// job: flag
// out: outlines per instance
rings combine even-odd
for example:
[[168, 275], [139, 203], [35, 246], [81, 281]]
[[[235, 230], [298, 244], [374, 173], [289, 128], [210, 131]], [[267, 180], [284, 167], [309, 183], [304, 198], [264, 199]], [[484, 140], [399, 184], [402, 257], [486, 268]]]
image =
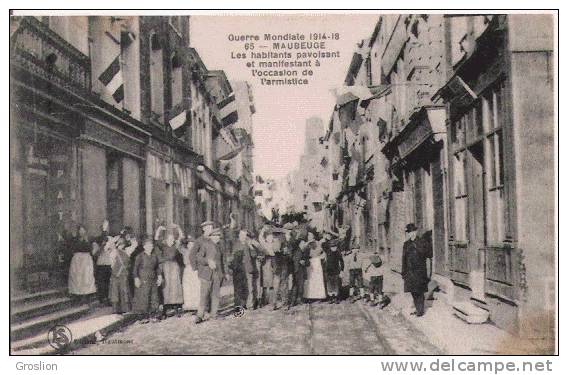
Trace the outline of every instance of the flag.
[[114, 37], [113, 33], [108, 31], [104, 34], [108, 35], [120, 45], [118, 53], [107, 68], [99, 76], [99, 81], [105, 86], [105, 90], [110, 94], [116, 103], [121, 103], [124, 99], [124, 83], [122, 75], [122, 70], [120, 58], [121, 52], [129, 46], [136, 38], [135, 34], [127, 30], [120, 30], [120, 36]]
[[184, 133], [183, 132], [185, 129], [184, 125], [186, 124], [187, 116], [187, 111], [183, 111], [177, 115], [169, 121], [169, 123], [176, 136], [180, 136]]
[[238, 121], [238, 117], [237, 106], [234, 93], [218, 103], [219, 113], [222, 120], [222, 126], [225, 127], [230, 125]]
[[120, 53], [103, 72], [99, 77], [99, 81], [103, 83], [107, 92], [112, 96], [116, 103], [121, 103], [124, 98], [124, 87], [122, 74], [121, 70], [120, 59]]
[[238, 155], [245, 147], [245, 145], [241, 145], [241, 146], [218, 158], [218, 160], [228, 160], [232, 159]]

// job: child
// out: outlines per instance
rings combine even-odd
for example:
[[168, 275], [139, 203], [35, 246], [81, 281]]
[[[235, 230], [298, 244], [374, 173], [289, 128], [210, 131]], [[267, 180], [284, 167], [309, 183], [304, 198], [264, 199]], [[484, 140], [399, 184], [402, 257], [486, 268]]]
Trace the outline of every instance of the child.
[[376, 307], [379, 302], [383, 301], [383, 280], [384, 270], [382, 266], [382, 260], [376, 251], [370, 258], [370, 263], [365, 270], [366, 275], [369, 277], [369, 292], [370, 304]]
[[152, 237], [146, 237], [143, 242], [144, 251], [137, 256], [134, 263], [133, 274], [135, 286], [135, 290], [133, 304], [133, 309], [135, 313], [140, 314], [142, 318], [140, 323], [145, 324], [149, 322], [151, 317], [153, 322], [158, 321], [156, 314], [159, 307], [158, 287], [162, 284], [162, 276], [158, 273], [159, 261], [158, 257], [154, 251], [154, 245]]
[[337, 303], [336, 304], [340, 303], [338, 295], [340, 286], [340, 274], [344, 268], [344, 263], [343, 258], [341, 254], [338, 250], [338, 240], [330, 240], [327, 247], [328, 249], [326, 256], [326, 267], [327, 285], [329, 297], [329, 304]]
[[[345, 257], [348, 265], [349, 273], [349, 300], [353, 303], [364, 296], [365, 292], [363, 283], [363, 279], [362, 264], [359, 245], [354, 245], [350, 252], [349, 250]], [[355, 290], [358, 289], [358, 297], [355, 296]]]
[[[112, 304], [114, 314], [121, 314], [129, 312], [131, 307], [130, 288], [129, 282], [130, 268], [130, 257], [126, 250], [126, 241], [122, 238], [118, 238], [114, 244], [114, 248], [112, 255], [110, 287], [109, 298]], [[113, 241], [112, 238], [109, 242]]]

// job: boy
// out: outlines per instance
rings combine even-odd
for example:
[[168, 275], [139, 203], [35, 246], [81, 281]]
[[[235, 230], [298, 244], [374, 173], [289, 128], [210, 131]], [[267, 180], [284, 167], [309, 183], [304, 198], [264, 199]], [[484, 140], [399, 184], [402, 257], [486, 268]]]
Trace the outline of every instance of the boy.
[[327, 279], [327, 286], [329, 297], [329, 304], [336, 304], [340, 303], [339, 297], [338, 297], [340, 285], [340, 274], [344, 268], [344, 262], [341, 254], [338, 250], [338, 240], [332, 240], [327, 243], [326, 263], [325, 263]]
[[[114, 314], [122, 314], [130, 311], [130, 305], [131, 301], [129, 280], [130, 272], [130, 257], [126, 250], [126, 243], [124, 239], [120, 237], [116, 239], [115, 248], [112, 255], [110, 289], [109, 298], [112, 304]], [[112, 238], [109, 242], [114, 240]]]
[[384, 270], [382, 266], [382, 260], [376, 251], [370, 258], [370, 264], [366, 267], [365, 272], [369, 280], [369, 293], [370, 303], [373, 307], [383, 301], [383, 280]]
[[141, 315], [142, 319], [139, 323], [143, 324], [147, 324], [152, 318], [152, 322], [157, 322], [159, 318], [155, 315], [158, 313], [159, 301], [158, 288], [162, 282], [162, 275], [158, 273], [159, 267], [159, 259], [157, 255], [154, 251], [154, 243], [152, 237], [146, 237], [143, 242], [144, 251], [137, 256], [134, 263], [133, 272], [135, 288], [133, 307], [134, 312]]
[[[348, 264], [349, 274], [349, 300], [353, 303], [360, 299], [364, 296], [365, 292], [363, 282], [362, 262], [360, 253], [360, 249], [359, 245], [355, 244], [351, 250], [345, 255], [346, 263]], [[355, 290], [358, 289], [358, 294], [356, 298], [355, 294]]]

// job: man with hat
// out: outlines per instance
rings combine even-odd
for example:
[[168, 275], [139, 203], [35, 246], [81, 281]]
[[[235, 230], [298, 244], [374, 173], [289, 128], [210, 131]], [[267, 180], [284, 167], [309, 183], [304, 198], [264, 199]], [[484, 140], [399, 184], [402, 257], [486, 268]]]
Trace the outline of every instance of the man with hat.
[[197, 255], [197, 262], [198, 276], [200, 280], [200, 299], [197, 316], [196, 324], [202, 323], [204, 320], [206, 306], [210, 306], [210, 316], [216, 316], [218, 311], [221, 283], [224, 277], [224, 257], [219, 244], [222, 237], [222, 233], [220, 228], [215, 228], [209, 234], [209, 239], [205, 239], [202, 243], [200, 252]]
[[417, 228], [414, 223], [408, 223], [405, 230], [407, 238], [403, 246], [402, 263], [402, 270], [401, 274], [404, 281], [404, 292], [411, 292], [416, 310], [411, 314], [419, 317], [424, 315], [424, 294], [427, 290], [429, 280], [428, 275], [426, 260], [429, 254], [423, 248], [423, 244], [417, 240]]

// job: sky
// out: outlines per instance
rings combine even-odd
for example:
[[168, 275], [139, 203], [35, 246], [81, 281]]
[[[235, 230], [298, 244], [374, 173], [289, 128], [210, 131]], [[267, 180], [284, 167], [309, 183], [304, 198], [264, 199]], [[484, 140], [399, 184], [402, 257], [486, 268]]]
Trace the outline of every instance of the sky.
[[[321, 117], [327, 127], [335, 101], [332, 90], [342, 85], [357, 43], [370, 36], [380, 15], [362, 14], [343, 15], [339, 14], [313, 15], [287, 14], [283, 15], [265, 14], [264, 15], [212, 16], [192, 16], [190, 22], [190, 44], [197, 50], [209, 70], [223, 69], [230, 80], [245, 80], [251, 82], [257, 111], [253, 116], [254, 129], [253, 140], [255, 144], [254, 155], [255, 174], [270, 178], [282, 178], [297, 167], [304, 147], [305, 120], [313, 116]], [[326, 40], [327, 51], [340, 51], [340, 57], [335, 59], [322, 59], [322, 65], [318, 68], [314, 68], [314, 74], [310, 79], [310, 84], [306, 86], [270, 86], [262, 85], [257, 77], [253, 77], [251, 69], [246, 67], [246, 60], [231, 59], [231, 53], [244, 51], [244, 42], [229, 41], [229, 35], [240, 35], [255, 34], [261, 37], [261, 42], [254, 42], [256, 46], [268, 43], [262, 41], [263, 34], [305, 33], [311, 33], [339, 33], [339, 41]]]

